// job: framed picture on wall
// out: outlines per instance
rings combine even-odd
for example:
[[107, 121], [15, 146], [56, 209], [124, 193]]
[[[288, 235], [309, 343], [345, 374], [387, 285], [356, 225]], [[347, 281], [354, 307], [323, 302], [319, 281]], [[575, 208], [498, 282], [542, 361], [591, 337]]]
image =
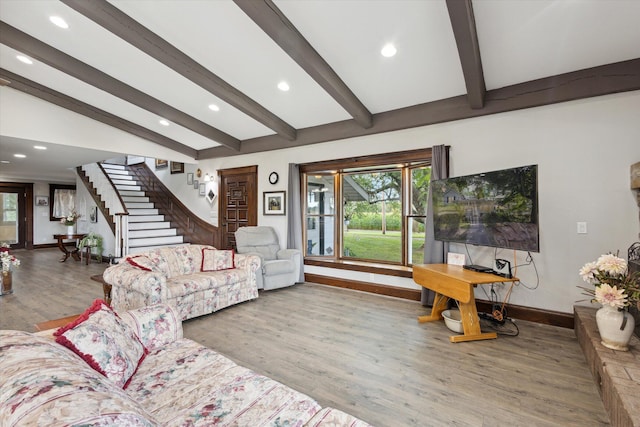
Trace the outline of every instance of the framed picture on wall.
[[193, 185], [194, 178], [194, 174], [192, 173], [187, 173], [187, 185]]
[[285, 215], [285, 191], [280, 191], [276, 192], [263, 192], [263, 203], [264, 215]]
[[49, 204], [49, 197], [47, 196], [35, 196], [35, 205], [38, 206], [48, 206]]
[[184, 173], [184, 163], [180, 162], [175, 162], [171, 161], [170, 164], [170, 172], [171, 174]]
[[156, 169], [160, 169], [167, 168], [168, 166], [168, 161], [166, 160], [159, 159], [155, 159], [155, 167]]
[[205, 183], [200, 183], [199, 186], [199, 196], [205, 196], [206, 194], [206, 187]]
[[212, 205], [216, 198], [216, 195], [213, 189], [214, 188], [208, 188], [206, 192], [206, 197], [207, 201]]
[[89, 219], [91, 223], [97, 223], [98, 221], [97, 206], [94, 206], [89, 208]]

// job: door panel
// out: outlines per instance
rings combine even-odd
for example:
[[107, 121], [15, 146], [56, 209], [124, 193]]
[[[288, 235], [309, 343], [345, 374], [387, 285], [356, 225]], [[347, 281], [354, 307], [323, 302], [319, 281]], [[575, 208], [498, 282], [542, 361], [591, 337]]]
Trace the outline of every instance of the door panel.
[[220, 194], [224, 195], [220, 201], [219, 207], [222, 219], [220, 228], [222, 235], [220, 240], [223, 247], [220, 249], [235, 249], [236, 245], [234, 232], [240, 227], [257, 225], [257, 166], [239, 168], [219, 171], [221, 185]]
[[13, 248], [22, 248], [33, 249], [33, 184], [29, 183], [0, 183], [0, 242], [7, 243]]

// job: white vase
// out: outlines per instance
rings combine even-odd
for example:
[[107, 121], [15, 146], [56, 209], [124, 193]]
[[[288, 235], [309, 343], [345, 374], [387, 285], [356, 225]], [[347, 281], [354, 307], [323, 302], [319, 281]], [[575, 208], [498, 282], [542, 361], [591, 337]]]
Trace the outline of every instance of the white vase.
[[[614, 350], [623, 351], [629, 351], [628, 346], [633, 333], [635, 324], [633, 316], [626, 310], [620, 311], [615, 307], [609, 305], [605, 305], [596, 312], [596, 321], [601, 338], [601, 344], [606, 347]], [[624, 321], [626, 317], [626, 324]]]
[[71, 235], [75, 234], [75, 224], [73, 225], [68, 225], [67, 228], [67, 235]]

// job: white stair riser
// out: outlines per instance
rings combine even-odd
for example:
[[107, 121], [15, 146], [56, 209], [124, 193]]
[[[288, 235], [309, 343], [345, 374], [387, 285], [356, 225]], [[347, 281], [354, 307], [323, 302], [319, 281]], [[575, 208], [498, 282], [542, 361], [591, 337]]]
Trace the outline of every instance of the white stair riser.
[[163, 229], [156, 229], [134, 230], [129, 230], [129, 238], [131, 239], [136, 238], [156, 237], [177, 236], [177, 230], [174, 228], [167, 228]]
[[158, 209], [149, 209], [145, 208], [141, 209], [133, 208], [128, 208], [129, 216], [152, 215], [158, 215]]
[[140, 186], [132, 185], [127, 185], [115, 184], [114, 182], [115, 188], [119, 191], [117, 192], [126, 191], [141, 191], [141, 187]]
[[164, 222], [164, 215], [145, 215], [135, 216], [129, 215], [129, 223], [142, 222]]
[[128, 230], [131, 231], [135, 230], [154, 229], [161, 229], [170, 228], [170, 222], [129, 222]]
[[127, 209], [155, 209], [154, 207], [154, 203], [149, 202], [133, 201], [129, 201], [123, 200]]
[[124, 197], [124, 196], [133, 197], [146, 197], [146, 193], [143, 191], [133, 191], [121, 190], [123, 191], [119, 191], [119, 194]]
[[125, 170], [125, 166], [121, 164], [109, 163], [101, 163], [102, 167], [106, 169], [123, 170]]
[[138, 203], [145, 203], [149, 202], [149, 197], [143, 196], [125, 196], [121, 194], [122, 199], [125, 203], [129, 202]]
[[112, 181], [117, 180], [122, 180], [131, 181], [131, 180], [135, 181], [131, 176], [125, 173], [121, 173], [117, 172], [116, 173], [112, 173], [109, 171], [107, 171], [107, 175]]

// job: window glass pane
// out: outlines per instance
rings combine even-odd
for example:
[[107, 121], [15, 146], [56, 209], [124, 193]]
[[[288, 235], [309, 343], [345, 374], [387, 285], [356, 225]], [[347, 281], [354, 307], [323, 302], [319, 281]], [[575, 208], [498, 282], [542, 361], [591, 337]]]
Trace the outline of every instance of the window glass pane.
[[411, 215], [426, 215], [426, 208], [428, 197], [428, 192], [431, 173], [431, 167], [419, 167], [411, 170], [411, 197], [410, 201], [411, 205]]
[[310, 175], [307, 180], [307, 213], [323, 215], [328, 214], [333, 215], [335, 212], [334, 175], [318, 175], [314, 176]]
[[407, 229], [408, 235], [408, 259], [411, 264], [423, 264], [424, 262], [425, 224], [425, 217], [411, 217], [408, 221], [408, 225]]
[[401, 190], [402, 175], [400, 170], [391, 170], [378, 172], [354, 173], [344, 176], [343, 184], [344, 204], [343, 253], [344, 257], [391, 262], [402, 262], [402, 238], [401, 231], [402, 227]]
[[306, 222], [306, 235], [307, 239], [306, 252], [307, 255], [316, 256], [333, 256], [335, 252], [334, 235], [334, 216], [308, 216]]

